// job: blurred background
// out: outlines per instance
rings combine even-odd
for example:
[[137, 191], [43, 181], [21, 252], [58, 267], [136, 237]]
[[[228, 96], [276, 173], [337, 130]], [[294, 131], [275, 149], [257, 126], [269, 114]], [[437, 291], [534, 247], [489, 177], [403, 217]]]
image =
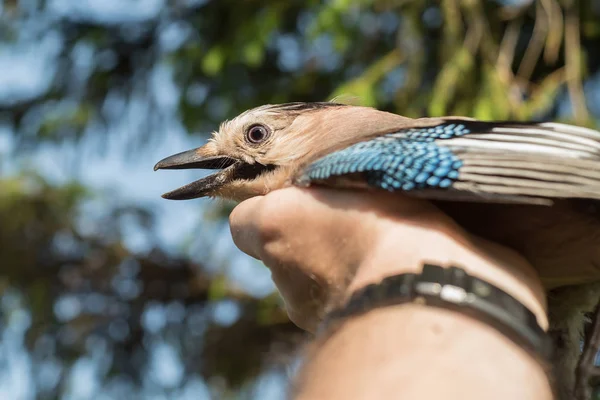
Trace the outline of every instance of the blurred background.
[[188, 202], [170, 202], [159, 198], [162, 193], [201, 177], [203, 171], [152, 172], [153, 164], [165, 156], [201, 145], [220, 121], [263, 103], [338, 99], [417, 117], [455, 114], [487, 119], [558, 120], [597, 128], [600, 115], [600, 0], [303, 0], [0, 0], [0, 400], [51, 399], [281, 399], [297, 364], [294, 353], [306, 337], [287, 320], [265, 267], [240, 253], [231, 242], [226, 216], [232, 205], [202, 199]]

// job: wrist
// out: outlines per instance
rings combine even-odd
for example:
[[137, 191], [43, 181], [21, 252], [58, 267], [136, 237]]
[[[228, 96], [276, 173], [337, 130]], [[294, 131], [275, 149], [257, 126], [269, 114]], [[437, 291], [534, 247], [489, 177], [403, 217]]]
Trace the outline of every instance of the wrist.
[[[403, 226], [400, 232], [389, 229], [375, 241], [378, 245], [372, 249], [359, 266], [343, 297], [347, 299], [356, 291], [370, 284], [379, 282], [388, 276], [406, 273], [420, 273], [424, 264], [429, 263], [444, 266], [454, 265], [465, 269], [468, 273], [486, 281], [510, 294], [534, 313], [540, 326], [544, 329], [548, 327], [545, 299], [543, 289], [532, 267], [519, 255], [509, 250], [483, 240], [469, 238], [457, 229], [442, 227], [437, 228], [414, 226]], [[399, 247], [402, 247], [402, 258], [397, 257]], [[412, 243], [412, 247], [403, 243]]]

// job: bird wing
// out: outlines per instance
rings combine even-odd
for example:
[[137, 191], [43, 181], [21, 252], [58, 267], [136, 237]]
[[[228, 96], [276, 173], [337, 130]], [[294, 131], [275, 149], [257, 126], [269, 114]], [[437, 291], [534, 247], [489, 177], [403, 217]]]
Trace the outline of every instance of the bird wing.
[[438, 125], [428, 126], [426, 120], [415, 120], [417, 125], [353, 145], [325, 156], [308, 165], [295, 179], [296, 184], [305, 186], [310, 184], [352, 188], [372, 188], [403, 192], [432, 199], [551, 204], [554, 198], [579, 198], [600, 199], [600, 132], [585, 128], [556, 123], [487, 122], [459, 119], [442, 119]]

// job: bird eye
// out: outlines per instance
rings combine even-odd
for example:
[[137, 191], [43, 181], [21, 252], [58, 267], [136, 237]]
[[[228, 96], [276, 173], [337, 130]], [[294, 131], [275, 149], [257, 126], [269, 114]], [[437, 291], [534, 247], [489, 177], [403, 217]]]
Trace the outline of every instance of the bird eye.
[[259, 144], [265, 141], [268, 137], [269, 131], [265, 126], [261, 125], [255, 125], [250, 127], [247, 132], [246, 137], [249, 142], [253, 144]]

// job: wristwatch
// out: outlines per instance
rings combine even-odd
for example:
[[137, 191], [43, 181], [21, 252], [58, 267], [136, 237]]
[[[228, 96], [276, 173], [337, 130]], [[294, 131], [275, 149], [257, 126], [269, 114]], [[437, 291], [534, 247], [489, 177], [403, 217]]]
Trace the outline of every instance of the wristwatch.
[[368, 285], [354, 293], [346, 305], [329, 313], [320, 328], [321, 332], [331, 329], [333, 325], [338, 325], [349, 317], [365, 313], [376, 308], [418, 302], [433, 306], [454, 310], [473, 317], [490, 325], [522, 347], [540, 357], [545, 361], [550, 360], [552, 347], [549, 336], [539, 325], [535, 316], [528, 308], [506, 292], [483, 280], [468, 274], [464, 269], [452, 266], [447, 268], [430, 264], [425, 264], [420, 274], [410, 273], [396, 275], [385, 278], [379, 283]]

